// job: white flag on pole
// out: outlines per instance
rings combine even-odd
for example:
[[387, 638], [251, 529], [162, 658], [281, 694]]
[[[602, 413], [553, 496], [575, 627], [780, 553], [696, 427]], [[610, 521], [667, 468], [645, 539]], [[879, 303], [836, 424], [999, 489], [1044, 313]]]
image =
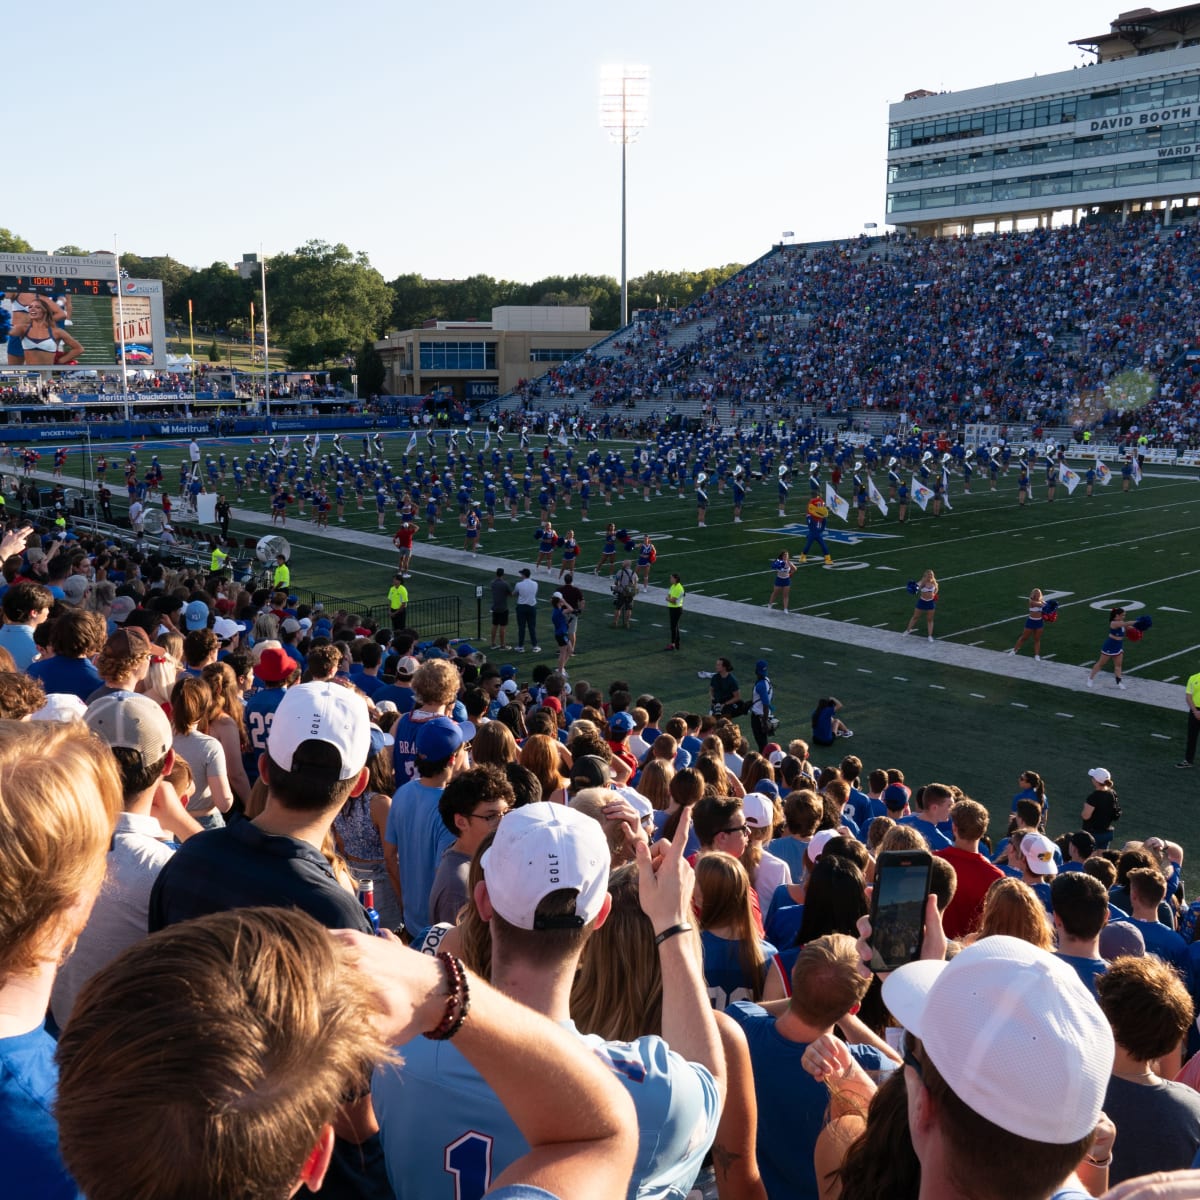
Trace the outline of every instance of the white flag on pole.
[[1142, 479], [1142, 472], [1140, 464], [1136, 455], [1131, 457], [1132, 477], [1134, 479], [1135, 485], [1140, 486]]
[[949, 496], [949, 478], [947, 470], [944, 465], [942, 469], [943, 502], [947, 510], [952, 511], [952, 506]]
[[414, 431], [411, 435], [404, 452], [405, 455], [411, 454], [415, 450], [418, 440], [417, 433]]
[[888, 516], [888, 507], [885, 499], [879, 491], [874, 483], [873, 479], [868, 476], [868, 497], [871, 503], [875, 504], [883, 516]]
[[1096, 476], [1102, 486], [1108, 486], [1112, 480], [1112, 475], [1111, 471], [1104, 462], [1097, 458], [1095, 465]]
[[1061, 479], [1069, 494], [1073, 494], [1073, 492], [1080, 481], [1079, 475], [1064, 464], [1061, 471]]
[[925, 511], [928, 503], [932, 499], [933, 495], [932, 490], [920, 482], [916, 474], [914, 473], [911, 480], [911, 492], [913, 500], [918, 504], [922, 511]]
[[827, 507], [842, 520], [848, 520], [849, 514], [849, 503], [835, 492], [831, 484], [826, 483], [825, 498]]

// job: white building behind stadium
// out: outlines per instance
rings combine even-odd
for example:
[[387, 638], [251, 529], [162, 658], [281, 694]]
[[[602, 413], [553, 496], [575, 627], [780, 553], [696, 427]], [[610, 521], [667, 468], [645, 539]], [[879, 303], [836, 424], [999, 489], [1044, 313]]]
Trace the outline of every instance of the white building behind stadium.
[[913, 92], [889, 108], [887, 223], [912, 234], [931, 235], [1058, 225], [1101, 213], [1127, 214], [1155, 209], [1165, 222], [1194, 213], [1200, 203], [1200, 3], [1158, 12], [1144, 7], [1118, 16], [1108, 32], [1071, 43], [1095, 55], [1095, 61], [1072, 70], [952, 93]]

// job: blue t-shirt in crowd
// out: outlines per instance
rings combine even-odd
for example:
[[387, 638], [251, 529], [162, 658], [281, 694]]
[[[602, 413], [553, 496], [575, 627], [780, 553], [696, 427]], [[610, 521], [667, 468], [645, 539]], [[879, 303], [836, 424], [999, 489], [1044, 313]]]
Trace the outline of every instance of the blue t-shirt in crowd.
[[[800, 1065], [807, 1044], [792, 1042], [778, 1034], [774, 1018], [754, 1003], [740, 1002], [731, 1004], [726, 1012], [744, 1028], [750, 1050], [758, 1112], [757, 1151], [760, 1170], [768, 1196], [800, 1200], [816, 1200], [819, 1194], [813, 1160], [816, 1139], [824, 1124], [829, 1102], [829, 1088], [813, 1079]], [[877, 1073], [884, 1064], [883, 1054], [872, 1047], [849, 1045], [850, 1053], [864, 1070]]]
[[55, 1100], [58, 1074], [54, 1060], [55, 1042], [40, 1026], [33, 1031], [0, 1040], [0, 1160], [3, 1164], [4, 1195], [42, 1200], [76, 1200], [78, 1190], [68, 1175], [59, 1153], [57, 1126], [51, 1110]]
[[418, 778], [398, 787], [389, 810], [385, 833], [387, 842], [397, 847], [405, 927], [414, 933], [430, 925], [429, 898], [436, 873], [444, 852], [456, 839], [441, 819], [438, 804], [443, 788], [428, 786]]
[[[527, 1151], [529, 1146], [490, 1087], [451, 1042], [418, 1039], [405, 1045], [402, 1066], [377, 1068], [371, 1087], [390, 1181], [397, 1200], [420, 1200], [432, 1196], [482, 1196], [493, 1179]], [[713, 1076], [704, 1067], [684, 1060], [655, 1035], [628, 1042], [607, 1042], [594, 1035], [578, 1035], [613, 1071], [633, 1099], [640, 1144], [627, 1196], [685, 1200], [715, 1135], [721, 1109]]]
[[703, 968], [710, 1001], [716, 1011], [725, 1011], [731, 1003], [752, 999], [756, 988], [761, 995], [770, 961], [777, 951], [770, 942], [761, 941], [760, 945], [765, 961], [757, 980], [748, 974], [741, 961], [739, 940], [722, 937], [704, 930], [701, 934], [703, 954]]
[[1108, 969], [1108, 964], [1101, 958], [1089, 958], [1058, 953], [1057, 956], [1074, 970], [1093, 996], [1097, 995], [1095, 983], [1096, 978]]
[[47, 694], [72, 694], [78, 696], [80, 700], [86, 702], [89, 695], [104, 684], [94, 665], [85, 658], [69, 658], [57, 656], [31, 663], [26, 673], [39, 682]]

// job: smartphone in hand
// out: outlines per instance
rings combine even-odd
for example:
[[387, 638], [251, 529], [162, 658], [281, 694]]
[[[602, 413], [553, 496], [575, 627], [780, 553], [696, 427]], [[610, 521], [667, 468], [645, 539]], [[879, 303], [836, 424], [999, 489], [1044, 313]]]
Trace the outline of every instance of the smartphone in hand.
[[931, 880], [932, 856], [928, 851], [889, 851], [877, 857], [870, 916], [871, 928], [871, 969], [878, 972], [891, 971], [920, 957], [924, 934], [924, 913]]

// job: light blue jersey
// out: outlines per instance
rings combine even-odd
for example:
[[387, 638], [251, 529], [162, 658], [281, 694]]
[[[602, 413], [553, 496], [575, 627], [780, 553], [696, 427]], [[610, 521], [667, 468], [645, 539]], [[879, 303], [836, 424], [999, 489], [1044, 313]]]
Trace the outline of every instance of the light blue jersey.
[[388, 816], [385, 832], [386, 841], [397, 847], [399, 872], [403, 894], [404, 926], [414, 934], [430, 925], [429, 898], [436, 872], [444, 852], [456, 839], [441, 819], [438, 804], [443, 788], [429, 787], [418, 778], [400, 787], [395, 794]]
[[[380, 1067], [374, 1074], [372, 1093], [390, 1183], [397, 1200], [479, 1200], [496, 1177], [527, 1151], [529, 1146], [490, 1087], [452, 1044], [418, 1038], [402, 1047], [403, 1067]], [[706, 1068], [686, 1062], [659, 1037], [647, 1036], [632, 1043], [606, 1042], [597, 1036], [577, 1034], [617, 1074], [635, 1103], [640, 1146], [628, 1193], [630, 1200], [684, 1200], [717, 1133], [720, 1105], [715, 1080]]]

